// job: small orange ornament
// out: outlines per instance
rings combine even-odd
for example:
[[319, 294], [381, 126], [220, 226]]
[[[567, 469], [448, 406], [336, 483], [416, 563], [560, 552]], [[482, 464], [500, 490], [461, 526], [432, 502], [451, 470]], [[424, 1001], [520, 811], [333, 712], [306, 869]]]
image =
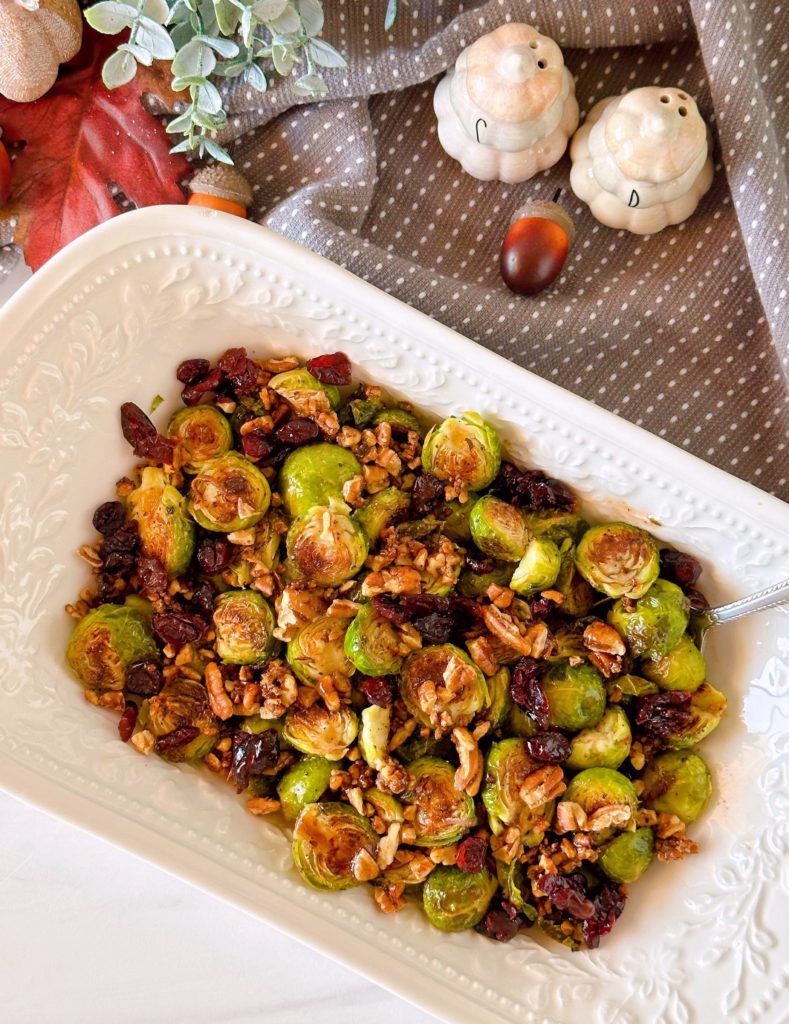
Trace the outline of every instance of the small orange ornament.
[[575, 235], [573, 223], [564, 209], [555, 202], [536, 201], [527, 204], [516, 212], [504, 237], [500, 257], [500, 272], [506, 284], [512, 291], [522, 295], [534, 295], [551, 285], [561, 272]]
[[0, 207], [6, 204], [11, 192], [11, 182], [12, 170], [10, 158], [1, 140], [0, 142]]
[[204, 167], [197, 171], [189, 183], [191, 194], [187, 204], [210, 208], [246, 218], [248, 208], [252, 202], [252, 190], [247, 180], [235, 168], [220, 164]]

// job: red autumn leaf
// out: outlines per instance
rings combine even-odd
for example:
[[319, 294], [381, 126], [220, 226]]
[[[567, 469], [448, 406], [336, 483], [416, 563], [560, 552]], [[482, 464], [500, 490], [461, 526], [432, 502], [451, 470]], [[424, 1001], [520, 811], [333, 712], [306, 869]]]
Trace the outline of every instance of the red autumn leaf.
[[119, 39], [102, 37], [86, 27], [81, 53], [64, 69], [51, 91], [34, 103], [20, 104], [0, 97], [0, 122], [6, 142], [24, 144], [13, 165], [13, 189], [10, 204], [0, 211], [0, 219], [17, 218], [14, 240], [23, 248], [28, 265], [35, 270], [72, 239], [120, 212], [109, 188], [113, 183], [138, 207], [185, 202], [177, 181], [189, 174], [190, 166], [182, 154], [169, 153], [171, 142], [160, 122], [142, 107], [142, 91], [158, 94], [169, 106], [175, 98], [160, 67], [140, 68], [137, 77], [128, 85], [109, 91], [101, 81], [101, 67], [106, 57], [116, 48]]

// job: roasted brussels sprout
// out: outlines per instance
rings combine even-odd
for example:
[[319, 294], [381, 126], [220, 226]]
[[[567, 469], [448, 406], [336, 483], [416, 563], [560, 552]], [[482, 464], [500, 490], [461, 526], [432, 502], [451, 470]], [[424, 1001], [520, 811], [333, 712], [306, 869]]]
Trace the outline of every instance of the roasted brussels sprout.
[[654, 837], [652, 829], [644, 827], [631, 832], [620, 833], [603, 847], [599, 852], [597, 863], [606, 875], [616, 883], [632, 884], [640, 878], [652, 862], [654, 855]]
[[308, 803], [299, 814], [294, 827], [292, 849], [294, 864], [307, 885], [321, 891], [334, 891], [346, 889], [359, 884], [358, 867], [362, 854], [374, 858], [378, 838], [368, 820], [347, 804], [338, 802]]
[[205, 462], [191, 483], [189, 509], [195, 520], [205, 529], [215, 532], [229, 532], [242, 530], [255, 525], [263, 518], [269, 508], [270, 498], [270, 488], [265, 476], [250, 460], [236, 452], [230, 452], [225, 455]]
[[138, 722], [159, 740], [183, 727], [192, 727], [200, 730], [198, 734], [184, 744], [159, 752], [164, 759], [172, 762], [193, 761], [203, 758], [212, 750], [218, 738], [218, 723], [209, 706], [207, 691], [201, 683], [195, 680], [180, 678], [168, 683], [158, 695], [148, 698], [141, 706]]
[[659, 548], [652, 536], [645, 531], [624, 523], [610, 523], [592, 527], [583, 534], [576, 547], [576, 565], [583, 577], [596, 589], [613, 598], [629, 597], [634, 599], [643, 596], [656, 580], [659, 572]]
[[420, 438], [423, 437], [424, 433], [422, 426], [417, 418], [412, 413], [400, 408], [395, 407], [383, 409], [374, 415], [372, 422], [373, 426], [377, 426], [382, 423], [390, 423], [395, 431], [399, 428], [402, 431], [413, 431], [418, 434]]
[[692, 693], [690, 703], [691, 719], [684, 729], [669, 733], [666, 737], [666, 744], [673, 749], [683, 749], [699, 743], [717, 727], [727, 707], [727, 697], [708, 682], [704, 682]]
[[458, 417], [450, 417], [430, 429], [424, 442], [422, 454], [423, 468], [441, 480], [474, 491], [482, 490], [493, 482], [499, 470], [501, 458], [501, 447], [498, 435], [493, 427], [475, 413], [467, 412]]
[[544, 537], [533, 537], [529, 543], [510, 581], [510, 587], [518, 593], [526, 596], [538, 593], [552, 587], [556, 581], [561, 568], [561, 553], [554, 542]]
[[400, 823], [404, 821], [403, 807], [399, 800], [394, 796], [374, 787], [364, 791], [364, 802], [372, 805], [376, 814], [386, 826], [396, 822]]
[[402, 664], [402, 658], [399, 635], [391, 623], [375, 614], [373, 604], [366, 604], [361, 607], [347, 629], [344, 644], [345, 654], [357, 670], [372, 677], [399, 673]]
[[620, 633], [634, 655], [646, 659], [655, 659], [667, 654], [678, 644], [687, 627], [689, 619], [689, 602], [681, 589], [672, 583], [658, 578], [646, 594], [627, 607], [622, 600], [616, 601], [608, 613], [607, 620]]
[[279, 488], [285, 510], [292, 517], [298, 517], [308, 512], [312, 507], [329, 505], [332, 500], [341, 501], [343, 485], [355, 476], [362, 474], [362, 468], [357, 458], [348, 450], [331, 443], [320, 443], [298, 448], [287, 457], [281, 467], [279, 477]]
[[331, 773], [334, 768], [334, 763], [320, 756], [303, 756], [284, 773], [277, 785], [277, 794], [281, 804], [282, 813], [288, 822], [294, 822], [306, 804], [316, 803], [326, 791]]
[[534, 921], [537, 916], [536, 907], [528, 901], [531, 891], [529, 881], [524, 872], [524, 865], [517, 859], [508, 864], [496, 859], [496, 870], [498, 881], [505, 899], [514, 905], [516, 909], [528, 919]]
[[687, 634], [664, 656], [642, 662], [641, 669], [644, 676], [665, 690], [679, 690], [694, 691], [706, 679], [706, 664], [703, 654]]
[[125, 605], [103, 604], [90, 611], [75, 625], [68, 644], [66, 654], [69, 665], [85, 688], [98, 692], [123, 689], [127, 667], [137, 661], [157, 660], [158, 648], [150, 627], [152, 609], [147, 602], [138, 598], [128, 600]]
[[492, 571], [487, 573], [478, 573], [468, 570], [462, 571], [458, 582], [457, 589], [460, 594], [467, 597], [476, 598], [485, 596], [490, 585], [494, 583], [500, 586], [508, 586], [513, 574], [513, 566], [505, 563], [494, 567]]
[[326, 615], [322, 615], [301, 628], [287, 645], [287, 660], [299, 680], [307, 685], [315, 685], [320, 676], [332, 676], [339, 675], [349, 678], [355, 670], [353, 664], [346, 655], [344, 649], [344, 642], [347, 625], [347, 620]]
[[487, 680], [488, 702], [480, 717], [489, 722], [492, 730], [502, 727], [507, 720], [512, 706], [510, 695], [510, 681], [511, 675], [509, 670], [506, 666], [502, 666], [491, 676]]
[[407, 766], [412, 779], [412, 784], [403, 799], [416, 809], [412, 823], [416, 833], [413, 845], [428, 847], [448, 845], [457, 841], [477, 823], [473, 799], [454, 785], [455, 768], [446, 761], [433, 757], [423, 757]]
[[283, 728], [283, 736], [293, 748], [303, 753], [322, 757], [332, 761], [338, 761], [345, 755], [348, 748], [356, 738], [358, 731], [358, 719], [353, 711], [344, 706], [335, 711], [330, 711], [321, 704], [315, 704], [308, 708], [294, 707], [287, 712]]
[[485, 780], [482, 792], [482, 800], [488, 814], [491, 831], [498, 836], [507, 826], [515, 825], [530, 845], [540, 841], [542, 834], [533, 831], [535, 824], [546, 816], [547, 804], [531, 807], [526, 804], [520, 794], [521, 787], [526, 776], [540, 768], [541, 764], [530, 756], [524, 740], [518, 737], [510, 737], [493, 743], [487, 756]]
[[579, 658], [585, 661], [589, 652], [583, 642], [583, 624], [577, 621], [572, 621], [565, 625], [559, 627], [554, 634], [554, 647], [553, 652], [547, 655], [546, 660], [553, 664], [562, 664], [570, 658]]
[[269, 604], [256, 590], [232, 590], [219, 595], [214, 602], [213, 622], [216, 633], [216, 651], [224, 663], [240, 665], [262, 665], [269, 659], [274, 641], [275, 618]]
[[619, 804], [626, 804], [635, 816], [638, 804], [638, 798], [633, 784], [626, 776], [615, 770], [603, 767], [596, 767], [582, 771], [573, 777], [561, 799], [562, 802], [571, 801], [580, 805], [588, 816], [601, 808]]
[[336, 586], [356, 575], [362, 567], [368, 552], [367, 540], [360, 526], [347, 513], [325, 506], [316, 506], [295, 520], [288, 531], [286, 543], [288, 556], [295, 567], [305, 578], [323, 586]]
[[571, 745], [571, 753], [566, 763], [569, 768], [575, 771], [595, 767], [618, 768], [628, 756], [631, 746], [632, 736], [628, 718], [623, 709], [617, 706], [609, 706], [595, 727], [584, 729], [572, 738]]
[[428, 877], [423, 888], [423, 901], [424, 911], [431, 924], [443, 932], [457, 932], [472, 928], [482, 920], [497, 888], [497, 879], [485, 869], [474, 873], [464, 872], [455, 866], [438, 866]]
[[564, 550], [560, 549], [561, 559], [559, 573], [551, 588], [562, 593], [565, 598], [560, 607], [563, 614], [579, 618], [588, 614], [594, 603], [596, 595], [593, 589], [578, 571], [575, 565], [575, 549], [571, 546], [567, 546]]
[[477, 547], [490, 557], [509, 562], [517, 562], [524, 556], [529, 540], [529, 534], [522, 512], [510, 504], [492, 495], [485, 495], [476, 502], [470, 515], [469, 524], [472, 538]]
[[600, 675], [590, 664], [583, 664], [574, 666], [564, 662], [553, 666], [542, 681], [542, 687], [547, 698], [550, 710], [550, 724], [555, 727], [575, 731], [596, 726], [604, 713], [606, 704], [606, 692]]
[[607, 684], [607, 690], [610, 696], [618, 693], [624, 699], [655, 694], [659, 692], [657, 684], [635, 675], [626, 674], [610, 680]]
[[361, 713], [361, 724], [358, 744], [360, 753], [367, 764], [376, 771], [382, 769], [386, 760], [391, 720], [391, 708], [371, 705], [364, 708]]
[[529, 737], [535, 735], [539, 730], [533, 718], [515, 704], [511, 704], [507, 720], [507, 731], [517, 737]]
[[277, 374], [270, 379], [268, 387], [275, 392], [288, 403], [297, 415], [312, 416], [319, 412], [327, 412], [338, 409], [340, 404], [340, 394], [336, 386], [320, 383], [304, 366]]
[[279, 565], [281, 534], [277, 527], [283, 521], [278, 514], [270, 511], [254, 526], [254, 539], [252, 543], [241, 546], [237, 549], [237, 554], [223, 576], [223, 580], [239, 588], [249, 586], [255, 578], [254, 572], [262, 567], [271, 572]]
[[455, 499], [448, 503], [450, 513], [447, 518], [442, 521], [442, 532], [452, 540], [466, 545], [472, 542], [470, 522], [471, 513], [478, 500], [475, 496], [471, 495], [468, 500], [462, 504]]
[[179, 409], [170, 419], [167, 430], [169, 436], [177, 438], [184, 456], [183, 470], [188, 473], [196, 473], [210, 459], [225, 455], [233, 446], [233, 432], [230, 422], [216, 406], [205, 403]]
[[697, 754], [686, 749], [659, 754], [647, 764], [642, 777], [643, 785], [642, 800], [645, 806], [657, 811], [675, 815], [687, 825], [695, 821], [701, 814], [709, 801], [712, 791], [711, 775], [705, 761]]
[[[488, 695], [485, 679], [480, 670], [462, 649], [450, 644], [425, 647], [408, 655], [402, 667], [399, 684], [401, 696], [409, 711], [423, 725], [434, 729], [438, 726], [463, 726], [468, 724], [487, 703]], [[436, 691], [447, 690], [447, 699], [436, 701]], [[432, 682], [432, 688], [425, 685]]]
[[552, 509], [545, 509], [525, 514], [526, 525], [533, 535], [548, 538], [561, 547], [563, 540], [569, 539], [574, 544], [589, 526], [577, 513], [568, 510]]
[[171, 578], [181, 575], [188, 569], [194, 550], [195, 540], [194, 524], [189, 516], [186, 501], [179, 491], [167, 482], [163, 469], [147, 466], [142, 472], [140, 485], [127, 498], [127, 510], [130, 518], [137, 523], [142, 552], [159, 560]]
[[380, 536], [383, 529], [403, 516], [408, 512], [410, 501], [408, 494], [392, 486], [371, 496], [365, 505], [357, 510], [354, 514], [354, 518], [362, 528], [370, 544], [374, 544]]

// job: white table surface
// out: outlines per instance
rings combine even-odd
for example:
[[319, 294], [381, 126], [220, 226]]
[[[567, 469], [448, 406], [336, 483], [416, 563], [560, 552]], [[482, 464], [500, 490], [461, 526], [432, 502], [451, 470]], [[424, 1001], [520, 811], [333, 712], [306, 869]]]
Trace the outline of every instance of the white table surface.
[[[276, 931], [109, 844], [49, 817], [0, 792], [0, 1020], [5, 1024], [248, 1024], [347, 1024], [351, 1020], [366, 1020], [381, 1024], [435, 1024], [435, 1019]], [[0, 277], [0, 305], [30, 273], [20, 266], [10, 277]]]

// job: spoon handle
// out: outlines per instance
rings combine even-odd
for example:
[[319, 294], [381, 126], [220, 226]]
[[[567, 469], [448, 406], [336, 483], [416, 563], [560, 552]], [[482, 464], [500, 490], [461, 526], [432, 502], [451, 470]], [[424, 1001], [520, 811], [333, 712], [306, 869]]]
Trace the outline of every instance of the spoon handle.
[[721, 624], [759, 611], [763, 611], [785, 603], [789, 601], [789, 580], [784, 580], [760, 591], [731, 603], [710, 609], [706, 616], [711, 624]]

